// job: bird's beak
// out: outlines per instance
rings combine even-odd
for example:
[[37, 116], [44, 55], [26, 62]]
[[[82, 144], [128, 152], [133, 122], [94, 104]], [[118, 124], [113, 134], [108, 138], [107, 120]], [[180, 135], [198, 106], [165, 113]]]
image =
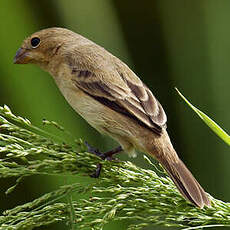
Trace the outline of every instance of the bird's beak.
[[30, 62], [32, 58], [30, 55], [30, 53], [28, 49], [23, 48], [19, 48], [14, 58], [14, 64], [26, 64]]

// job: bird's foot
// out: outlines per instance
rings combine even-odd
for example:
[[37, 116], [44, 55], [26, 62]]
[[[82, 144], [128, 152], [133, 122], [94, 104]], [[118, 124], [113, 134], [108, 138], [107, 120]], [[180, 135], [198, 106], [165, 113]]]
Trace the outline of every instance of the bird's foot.
[[[113, 156], [113, 155], [118, 153], [124, 150], [122, 148], [121, 146], [116, 147], [116, 148], [106, 152], [102, 153], [97, 149], [91, 146], [86, 142], [85, 143], [86, 147], [87, 145], [88, 151], [89, 152], [98, 156], [103, 160], [108, 160], [110, 161], [114, 159]], [[97, 163], [97, 168], [95, 172], [92, 175], [91, 173], [91, 177], [96, 178], [98, 178], [100, 174], [102, 168], [102, 164], [100, 162], [98, 165]]]

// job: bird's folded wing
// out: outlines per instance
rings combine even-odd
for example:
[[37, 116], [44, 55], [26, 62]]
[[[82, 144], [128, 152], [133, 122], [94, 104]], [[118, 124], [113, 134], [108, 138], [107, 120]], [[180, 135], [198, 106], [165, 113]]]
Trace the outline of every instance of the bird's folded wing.
[[162, 130], [162, 127], [165, 126], [167, 120], [165, 112], [160, 104], [149, 89], [137, 78], [135, 78], [135, 81], [131, 81], [130, 78], [126, 78], [122, 73], [116, 72], [118, 76], [109, 76], [108, 78], [104, 78], [107, 73], [103, 73], [97, 72], [97, 73], [86, 70], [76, 70], [72, 71], [73, 75], [72, 80], [75, 86], [81, 89], [86, 93], [100, 102], [107, 106], [116, 111], [132, 118], [141, 124], [155, 132], [160, 135]]

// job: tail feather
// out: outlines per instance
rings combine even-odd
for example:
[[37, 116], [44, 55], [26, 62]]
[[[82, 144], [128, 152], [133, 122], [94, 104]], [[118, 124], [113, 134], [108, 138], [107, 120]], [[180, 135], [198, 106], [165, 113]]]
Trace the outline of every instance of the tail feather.
[[200, 189], [203, 201], [204, 205], [208, 207], [211, 207], [211, 203], [209, 199], [207, 194], [198, 182], [196, 180], [196, 182]]
[[211, 207], [210, 201], [206, 193], [201, 186], [193, 176], [192, 174], [187, 168], [181, 160], [180, 159], [176, 160], [178, 161], [170, 162], [165, 159], [160, 159], [160, 161], [163, 166], [166, 170], [178, 189], [184, 197], [195, 205], [201, 208], [205, 206]]

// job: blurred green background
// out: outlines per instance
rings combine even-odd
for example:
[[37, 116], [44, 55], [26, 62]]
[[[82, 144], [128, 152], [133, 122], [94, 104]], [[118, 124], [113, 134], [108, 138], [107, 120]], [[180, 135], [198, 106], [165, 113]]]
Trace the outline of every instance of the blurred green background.
[[[230, 70], [230, 31], [229, 27], [230, 17], [230, 0], [195, 0], [191, 1], [177, 0], [134, 1], [128, 0], [41, 0], [37, 1], [31, 0], [0, 0], [0, 105], [7, 104], [16, 114], [26, 117], [38, 126], [42, 126], [41, 122], [43, 118], [56, 121], [61, 124], [77, 138], [81, 137], [93, 145], [103, 150], [108, 149], [116, 145], [108, 138], [102, 137], [73, 111], [59, 92], [49, 74], [32, 65], [13, 65], [13, 58], [23, 39], [32, 33], [43, 28], [55, 26], [66, 27], [96, 42], [128, 64], [149, 87], [157, 97], [163, 106], [168, 116], [168, 130], [177, 152], [198, 180], [209, 193], [215, 197], [226, 201], [230, 201], [230, 173], [229, 164], [230, 160], [229, 147], [214, 134], [185, 104], [175, 91], [175, 86], [196, 106], [211, 117], [228, 132], [230, 128], [229, 116], [230, 112], [229, 102]], [[1, 211], [22, 204], [58, 187], [65, 180], [58, 178], [37, 176], [36, 178], [28, 179], [19, 185], [13, 193], [6, 197], [3, 193], [15, 180], [1, 181], [0, 191]], [[125, 223], [115, 223], [105, 229], [126, 229]], [[69, 229], [64, 225], [58, 224], [38, 229]], [[137, 165], [145, 167], [142, 156], [133, 160]], [[122, 159], [127, 160], [125, 155]]]

